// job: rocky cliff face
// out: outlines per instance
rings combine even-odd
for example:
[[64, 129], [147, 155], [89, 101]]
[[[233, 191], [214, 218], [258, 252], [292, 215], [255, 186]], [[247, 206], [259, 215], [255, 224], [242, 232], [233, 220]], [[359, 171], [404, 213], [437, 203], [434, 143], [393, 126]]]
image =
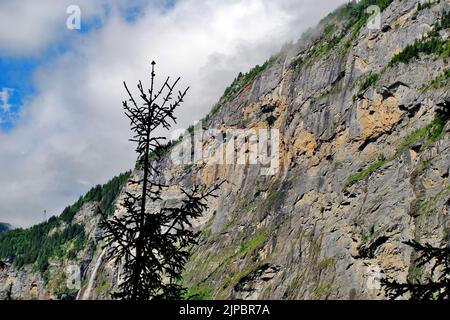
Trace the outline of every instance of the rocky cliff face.
[[[271, 176], [262, 174], [263, 166], [256, 164], [210, 164], [205, 160], [182, 166], [172, 161], [190, 137], [175, 146], [161, 162], [166, 182], [172, 186], [165, 194], [165, 200], [174, 201], [178, 197], [176, 185], [198, 183], [210, 184], [218, 178], [227, 180], [210, 209], [195, 226], [201, 233], [200, 243], [194, 250], [185, 273], [185, 282], [190, 294], [200, 298], [235, 299], [384, 299], [384, 294], [377, 281], [381, 276], [402, 280], [420, 278], [426, 271], [414, 265], [414, 253], [402, 242], [412, 239], [441, 246], [448, 242], [450, 233], [449, 132], [448, 56], [449, 46], [448, 14], [450, 7], [448, 0], [418, 9], [418, 1], [382, 1], [381, 28], [369, 29], [360, 20], [349, 23], [348, 8], [340, 9], [322, 21], [319, 27], [251, 73], [238, 78], [201, 126], [224, 131], [235, 129], [276, 129], [279, 133], [279, 165]], [[89, 203], [75, 217], [85, 226], [93, 244], [78, 254], [76, 263], [82, 266], [82, 287], [77, 297], [107, 299], [117, 280], [117, 269], [104, 261], [93, 208], [97, 204]], [[0, 283], [5, 287], [9, 284], [14, 298], [54, 298], [56, 285], [45, 284], [40, 275], [26, 268], [19, 271], [10, 267], [0, 275]], [[441, 43], [441, 47], [426, 50], [416, 49], [417, 54], [403, 55], [408, 45], [427, 41], [432, 37]], [[53, 281], [64, 269], [66, 261], [54, 261]], [[222, 145], [212, 138], [205, 141], [203, 146], [216, 151]], [[119, 205], [116, 214], [123, 212]]]

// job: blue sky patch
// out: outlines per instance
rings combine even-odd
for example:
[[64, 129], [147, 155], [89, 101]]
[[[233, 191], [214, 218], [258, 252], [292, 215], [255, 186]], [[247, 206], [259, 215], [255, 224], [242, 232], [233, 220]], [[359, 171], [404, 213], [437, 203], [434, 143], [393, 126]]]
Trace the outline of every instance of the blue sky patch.
[[[83, 36], [88, 34], [103, 27], [106, 19], [110, 16], [112, 8], [110, 3], [104, 3], [102, 14], [88, 17], [81, 16], [81, 29], [74, 32], [74, 30], [67, 30], [67, 35], [61, 38], [61, 40], [49, 46], [45, 52], [37, 57], [17, 57], [5, 56], [0, 53], [0, 131], [8, 131], [12, 129], [18, 120], [21, 107], [25, 99], [31, 99], [36, 92], [33, 80], [33, 75], [35, 71], [39, 66], [50, 63], [56, 57], [70, 50], [76, 34]], [[117, 7], [122, 18], [129, 23], [134, 23], [143, 15], [148, 4], [148, 0], [140, 0], [136, 1], [128, 1], [122, 6]], [[162, 9], [171, 10], [175, 5], [177, 0], [159, 0]]]
[[24, 98], [33, 94], [34, 90], [33, 83], [33, 72], [39, 63], [36, 59], [18, 58], [5, 58], [0, 56], [0, 130], [7, 131], [13, 127], [18, 118], [18, 114]]
[[39, 66], [50, 61], [70, 49], [70, 44], [67, 42], [60, 42], [48, 48], [46, 52], [39, 57], [28, 58], [26, 57], [7, 57], [0, 55], [0, 131], [7, 131], [13, 128], [18, 119], [20, 110], [24, 100], [30, 98], [36, 93], [36, 89], [34, 85], [34, 72]]
[[0, 88], [0, 127], [3, 131], [7, 131], [11, 129], [14, 125], [18, 118], [18, 114], [20, 110], [22, 103], [21, 99], [21, 95], [19, 91], [11, 88]]
[[[0, 131], [6, 132], [12, 129], [18, 120], [20, 110], [25, 99], [31, 98], [36, 92], [33, 79], [34, 72], [40, 66], [51, 62], [55, 58], [71, 50], [72, 42], [75, 38], [70, 35], [75, 31], [68, 30], [68, 36], [62, 38], [62, 40], [49, 46], [45, 52], [39, 56], [35, 57], [17, 57], [5, 56], [0, 53]], [[78, 33], [86, 34], [103, 26], [103, 19], [99, 16], [95, 16], [84, 20]]]

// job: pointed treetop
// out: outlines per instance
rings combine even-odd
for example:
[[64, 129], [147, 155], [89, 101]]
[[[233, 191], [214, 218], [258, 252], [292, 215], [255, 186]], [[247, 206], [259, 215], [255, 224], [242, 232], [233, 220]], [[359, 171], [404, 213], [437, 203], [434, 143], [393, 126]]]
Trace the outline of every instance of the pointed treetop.
[[154, 61], [152, 61], [151, 64], [154, 65], [157, 63]]

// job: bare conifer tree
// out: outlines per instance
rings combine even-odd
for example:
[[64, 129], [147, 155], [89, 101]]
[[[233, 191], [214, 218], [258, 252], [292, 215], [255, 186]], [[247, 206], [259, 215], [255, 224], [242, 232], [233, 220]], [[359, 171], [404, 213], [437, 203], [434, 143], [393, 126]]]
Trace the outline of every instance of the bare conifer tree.
[[[183, 91], [178, 91], [177, 96], [174, 100], [173, 95], [180, 78], [172, 83], [168, 77], [159, 90], [155, 90], [155, 62], [152, 62], [150, 88], [145, 90], [140, 80], [137, 86], [142, 103], [138, 104], [124, 81], [124, 86], [129, 97], [123, 104], [126, 116], [130, 119], [133, 136], [131, 140], [137, 144], [138, 166], [143, 169], [142, 176], [137, 180], [130, 179], [129, 184], [141, 186], [142, 192], [138, 194], [127, 193], [122, 204], [126, 210], [125, 214], [104, 219], [101, 225], [104, 230], [103, 238], [108, 249], [107, 259], [123, 266], [123, 280], [119, 285], [119, 291], [113, 294], [114, 298], [130, 300], [175, 299], [182, 297], [184, 290], [181, 284], [181, 275], [189, 255], [190, 248], [197, 242], [198, 234], [192, 231], [191, 221], [201, 216], [204, 211], [208, 209], [207, 199], [214, 196], [222, 183], [217, 183], [211, 187], [194, 185], [190, 190], [180, 189], [185, 198], [176, 207], [168, 208], [162, 205], [161, 191], [166, 187], [161, 181], [158, 160], [163, 149], [162, 141], [166, 138], [153, 135], [157, 128], [171, 129], [171, 123], [176, 122], [174, 112], [181, 104], [189, 88]], [[158, 203], [163, 206], [155, 212], [148, 209], [149, 202]]]
[[394, 280], [382, 279], [382, 284], [386, 292], [391, 299], [395, 299], [409, 294], [410, 300], [450, 300], [450, 247], [438, 248], [434, 247], [429, 244], [422, 245], [416, 241], [409, 241], [404, 243], [413, 248], [418, 255], [416, 263], [416, 268], [424, 268], [427, 264], [431, 268], [426, 280], [422, 282], [409, 280], [405, 283], [400, 283]]

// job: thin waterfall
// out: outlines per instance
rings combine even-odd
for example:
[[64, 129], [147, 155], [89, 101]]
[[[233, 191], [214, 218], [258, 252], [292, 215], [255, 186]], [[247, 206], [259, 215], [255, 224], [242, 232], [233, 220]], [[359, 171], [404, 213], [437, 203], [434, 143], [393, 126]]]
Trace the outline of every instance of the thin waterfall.
[[[89, 300], [91, 296], [91, 294], [96, 276], [99, 268], [102, 262], [103, 258], [106, 253], [106, 249], [105, 247], [97, 259], [96, 263], [93, 269], [90, 277], [88, 283], [88, 285], [82, 296], [82, 300]], [[81, 291], [81, 289], [78, 294], [79, 296]], [[77, 300], [79, 300], [79, 298], [77, 295]]]

